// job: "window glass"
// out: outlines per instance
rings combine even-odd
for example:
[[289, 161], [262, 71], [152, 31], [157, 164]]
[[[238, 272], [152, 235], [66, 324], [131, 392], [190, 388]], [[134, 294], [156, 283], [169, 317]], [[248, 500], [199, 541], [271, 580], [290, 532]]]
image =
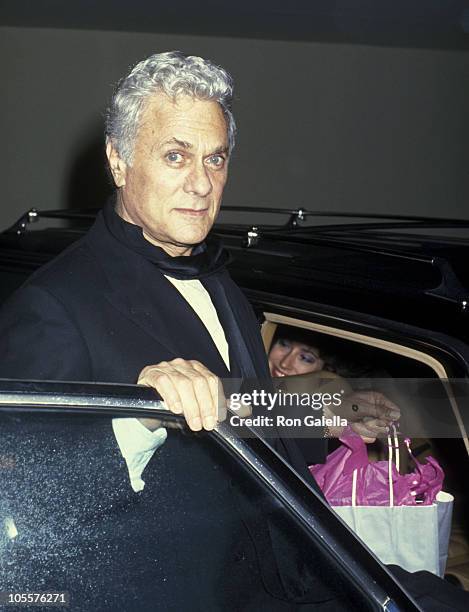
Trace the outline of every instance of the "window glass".
[[[3, 590], [68, 592], [72, 610], [253, 610], [296, 610], [296, 605], [305, 604], [305, 609], [364, 610], [368, 607], [326, 553], [240, 463], [206, 435], [168, 429], [168, 440], [156, 450], [143, 472], [144, 489], [136, 494], [130, 485], [129, 472], [118, 448], [109, 417], [10, 412], [0, 414], [0, 523], [2, 527], [0, 557]], [[126, 426], [136, 422], [127, 418]]]

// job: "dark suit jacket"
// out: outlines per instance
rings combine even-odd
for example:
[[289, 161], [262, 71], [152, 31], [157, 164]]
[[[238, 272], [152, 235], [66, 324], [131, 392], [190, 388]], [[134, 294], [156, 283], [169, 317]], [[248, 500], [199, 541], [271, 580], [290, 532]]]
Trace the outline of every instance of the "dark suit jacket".
[[[222, 378], [230, 376], [207, 330], [193, 310], [154, 264], [120, 242], [108, 232], [103, 219], [100, 215], [89, 233], [29, 279], [3, 307], [0, 316], [0, 375], [6, 377], [134, 383], [145, 365], [175, 358], [197, 359]], [[252, 309], [225, 271], [220, 271], [229, 293], [226, 298], [239, 305], [236, 315], [242, 329], [247, 330], [244, 339], [256, 363], [260, 365], [259, 375], [265, 375], [265, 358]]]
[[[0, 376], [7, 378], [135, 383], [142, 368], [149, 364], [180, 357], [199, 360], [220, 377], [240, 374], [238, 349], [243, 342], [245, 359], [251, 362], [251, 371], [261, 379], [268, 374], [265, 353], [254, 314], [248, 302], [224, 270], [217, 272], [222, 280], [223, 294], [210, 293], [229, 342], [232, 373], [228, 372], [205, 326], [173, 286], [154, 265], [108, 231], [103, 216], [99, 217], [88, 234], [35, 274], [5, 304], [0, 313]], [[167, 577], [167, 589], [154, 587], [166, 576], [187, 571], [187, 558], [195, 556], [194, 574], [179, 581], [181, 592], [190, 588], [200, 596], [200, 603], [212, 601], [214, 610], [222, 606], [223, 600], [238, 591], [236, 584], [244, 589], [246, 610], [251, 597], [262, 591], [257, 558], [252, 542], [252, 526], [259, 531], [258, 509], [247, 500], [237, 499], [223, 470], [213, 469], [224, 459], [220, 453], [215, 461], [211, 451], [203, 448], [197, 437], [173, 432], [145, 470], [144, 478], [147, 484], [143, 494], [136, 495], [131, 491], [125, 467], [108, 424], [103, 423], [95, 430], [91, 424], [82, 442], [66, 441], [62, 431], [53, 438], [57, 448], [38, 453], [24, 474], [32, 473], [38, 482], [51, 469], [50, 486], [66, 492], [67, 509], [64, 516], [62, 495], [58, 502], [50, 501], [42, 520], [46, 523], [65, 516], [67, 525], [79, 525], [80, 529], [72, 538], [79, 538], [85, 524], [92, 548], [102, 549], [104, 535], [119, 531], [122, 539], [120, 547], [110, 536], [108, 545], [114, 552], [111, 572], [115, 581], [116, 562], [125, 573], [130, 554], [133, 573], [135, 602], [147, 584], [164, 599], [164, 610], [179, 600], [179, 610], [184, 601], [169, 597], [177, 583]], [[205, 521], [186, 534], [182, 520], [172, 510], [170, 536], [156, 543], [145, 535], [144, 525], [152, 521], [152, 508], [163, 511], [178, 490], [185, 523], [191, 515], [196, 522]], [[20, 496], [16, 486], [10, 499], [24, 525], [23, 532], [32, 534], [38, 526], [24, 510], [32, 479], [28, 476]], [[273, 445], [308, 478], [305, 462], [292, 440], [276, 440]], [[96, 562], [85, 555], [84, 571], [88, 578], [100, 573]], [[73, 477], [64, 478], [60, 466], [80, 466]], [[216, 530], [210, 525], [213, 515], [206, 508], [217, 509]], [[235, 323], [229, 319], [222, 299], [230, 304]], [[17, 457], [32, 455], [15, 443]], [[224, 587], [216, 591], [221, 599], [214, 600], [213, 584], [217, 582]], [[90, 487], [89, 495], [82, 490], [83, 476]], [[240, 502], [243, 506], [243, 523], [238, 512]], [[160, 513], [155, 511], [155, 519], [162, 521]], [[57, 533], [57, 525], [51, 525], [50, 531]], [[119, 590], [111, 609], [122, 594]], [[223, 580], [219, 570], [220, 563], [223, 567]], [[155, 558], [155, 544], [160, 552]], [[268, 608], [276, 609], [272, 600]], [[186, 472], [186, 481], [179, 480]]]
[[[141, 370], [147, 365], [176, 358], [197, 359], [221, 378], [242, 377], [240, 362], [250, 375], [264, 381], [270, 377], [264, 348], [259, 332], [259, 326], [251, 307], [242, 293], [224, 269], [216, 273], [221, 282], [216, 284], [216, 278], [201, 281], [206, 283], [218, 313], [229, 344], [231, 373], [226, 367], [209, 333], [195, 312], [155, 265], [109, 231], [104, 215], [100, 213], [88, 234], [35, 274], [0, 309], [0, 377], [47, 380], [135, 383]], [[323, 461], [326, 447], [319, 439], [306, 446], [308, 456], [301, 458], [298, 454], [298, 446], [289, 440], [275, 442], [274, 446], [291, 461], [297, 470], [314, 485], [305, 465]], [[223, 286], [221, 292], [212, 290], [219, 285]]]

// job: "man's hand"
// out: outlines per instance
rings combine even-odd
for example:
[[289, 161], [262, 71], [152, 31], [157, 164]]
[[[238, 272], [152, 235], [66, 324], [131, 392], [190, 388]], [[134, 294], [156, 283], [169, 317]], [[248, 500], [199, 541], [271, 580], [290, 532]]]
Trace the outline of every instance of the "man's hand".
[[400, 410], [398, 406], [381, 393], [376, 391], [355, 391], [343, 397], [341, 405], [334, 408], [334, 414], [346, 419], [350, 424], [352, 429], [361, 436], [368, 443], [373, 442], [378, 436], [387, 434], [389, 426], [400, 418]]
[[[185, 360], [178, 358], [168, 362], [163, 362], [145, 367], [140, 373], [137, 384], [153, 387], [162, 398], [169, 410], [176, 414], [183, 414], [190, 429], [194, 431], [199, 431], [203, 428], [207, 430], [212, 430], [218, 422], [226, 419], [226, 402], [220, 380], [201, 363], [194, 360]], [[152, 429], [156, 428], [154, 419], [143, 419], [142, 423]]]

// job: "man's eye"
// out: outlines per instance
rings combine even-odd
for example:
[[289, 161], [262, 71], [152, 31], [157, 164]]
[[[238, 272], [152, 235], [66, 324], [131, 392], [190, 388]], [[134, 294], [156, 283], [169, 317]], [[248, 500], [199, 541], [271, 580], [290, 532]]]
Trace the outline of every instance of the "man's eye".
[[180, 153], [174, 152], [169, 152], [166, 156], [166, 158], [169, 162], [174, 163], [178, 163], [182, 162], [183, 158], [183, 157]]
[[221, 155], [213, 155], [208, 158], [208, 163], [214, 167], [219, 168], [223, 167], [223, 166], [225, 162], [225, 157]]

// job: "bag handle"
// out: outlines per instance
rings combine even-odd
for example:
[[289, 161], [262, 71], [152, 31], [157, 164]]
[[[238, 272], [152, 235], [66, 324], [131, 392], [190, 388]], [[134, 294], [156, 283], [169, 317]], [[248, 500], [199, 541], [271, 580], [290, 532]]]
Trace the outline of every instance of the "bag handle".
[[356, 467], [353, 471], [352, 476], [352, 496], [351, 503], [352, 507], [356, 507], [356, 496], [357, 476], [357, 469]]
[[[404, 443], [407, 449], [409, 455], [416, 467], [418, 473], [421, 474], [422, 469], [420, 464], [415, 457], [410, 447], [411, 441], [408, 437], [404, 441]], [[415, 504], [419, 504], [423, 503], [423, 500], [417, 500], [416, 498]], [[416, 491], [412, 490], [409, 495], [416, 496]], [[417, 486], [418, 482], [419, 481], [415, 480], [414, 480], [412, 484]]]
[[[389, 506], [393, 508], [394, 502], [394, 494], [392, 480], [393, 453], [393, 449], [392, 440], [389, 434], [387, 438], [388, 442], [388, 471], [389, 493]], [[398, 458], [400, 453], [396, 449], [396, 457]]]
[[[388, 445], [388, 471], [389, 493], [389, 506], [394, 507], [394, 496], [392, 476], [393, 456], [393, 450], [395, 455], [396, 467], [399, 472], [400, 462], [399, 444], [396, 429], [394, 425], [391, 425], [391, 429], [393, 434], [393, 438], [391, 438], [391, 432], [387, 435]], [[357, 471], [357, 468], [355, 468], [352, 473], [352, 491], [351, 502], [352, 508], [356, 506]]]

